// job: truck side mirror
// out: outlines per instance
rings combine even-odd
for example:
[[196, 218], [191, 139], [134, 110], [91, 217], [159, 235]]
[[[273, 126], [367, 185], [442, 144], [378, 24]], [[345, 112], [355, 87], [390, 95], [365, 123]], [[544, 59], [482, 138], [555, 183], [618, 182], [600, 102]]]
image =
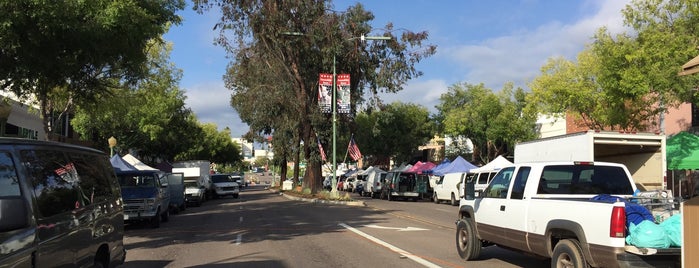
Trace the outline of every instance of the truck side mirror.
[[464, 195], [465, 199], [468, 200], [473, 200], [477, 197], [479, 197], [479, 195], [475, 190], [475, 182], [473, 181], [469, 181], [465, 184]]

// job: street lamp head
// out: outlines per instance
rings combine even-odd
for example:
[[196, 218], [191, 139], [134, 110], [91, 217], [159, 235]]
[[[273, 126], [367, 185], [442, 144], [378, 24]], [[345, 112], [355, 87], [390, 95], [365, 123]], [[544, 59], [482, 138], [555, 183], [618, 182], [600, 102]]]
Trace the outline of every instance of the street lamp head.
[[114, 148], [117, 144], [117, 139], [115, 137], [111, 136], [108, 140], [108, 144], [110, 148]]

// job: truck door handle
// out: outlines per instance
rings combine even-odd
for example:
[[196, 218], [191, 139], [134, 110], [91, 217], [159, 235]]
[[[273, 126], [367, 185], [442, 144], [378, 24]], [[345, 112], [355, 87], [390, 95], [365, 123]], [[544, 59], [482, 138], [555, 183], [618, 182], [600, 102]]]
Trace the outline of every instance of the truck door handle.
[[500, 211], [505, 211], [505, 206], [503, 205], [500, 206]]

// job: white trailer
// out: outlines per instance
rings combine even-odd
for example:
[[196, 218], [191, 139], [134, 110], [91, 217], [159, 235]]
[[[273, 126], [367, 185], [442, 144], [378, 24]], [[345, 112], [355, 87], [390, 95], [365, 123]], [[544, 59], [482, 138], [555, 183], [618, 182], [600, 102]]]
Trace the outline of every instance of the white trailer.
[[666, 177], [666, 138], [665, 134], [645, 133], [631, 133], [587, 131], [551, 137], [519, 143], [515, 146], [514, 163], [553, 161], [604, 161], [624, 164], [630, 171], [637, 187], [642, 191], [666, 189], [667, 184]]

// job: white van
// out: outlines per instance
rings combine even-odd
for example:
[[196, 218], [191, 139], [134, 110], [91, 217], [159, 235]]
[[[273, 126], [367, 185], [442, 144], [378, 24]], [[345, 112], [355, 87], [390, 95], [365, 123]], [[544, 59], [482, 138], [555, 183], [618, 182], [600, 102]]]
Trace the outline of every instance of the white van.
[[433, 200], [436, 204], [443, 200], [447, 200], [451, 202], [449, 203], [454, 206], [459, 204], [460, 194], [459, 187], [466, 173], [462, 172], [457, 173], [449, 173], [442, 176], [440, 178], [437, 182], [433, 190]]
[[367, 176], [365, 187], [365, 193], [373, 198], [377, 198], [380, 194], [382, 189], [382, 182], [386, 175], [386, 171], [380, 170], [371, 172]]

